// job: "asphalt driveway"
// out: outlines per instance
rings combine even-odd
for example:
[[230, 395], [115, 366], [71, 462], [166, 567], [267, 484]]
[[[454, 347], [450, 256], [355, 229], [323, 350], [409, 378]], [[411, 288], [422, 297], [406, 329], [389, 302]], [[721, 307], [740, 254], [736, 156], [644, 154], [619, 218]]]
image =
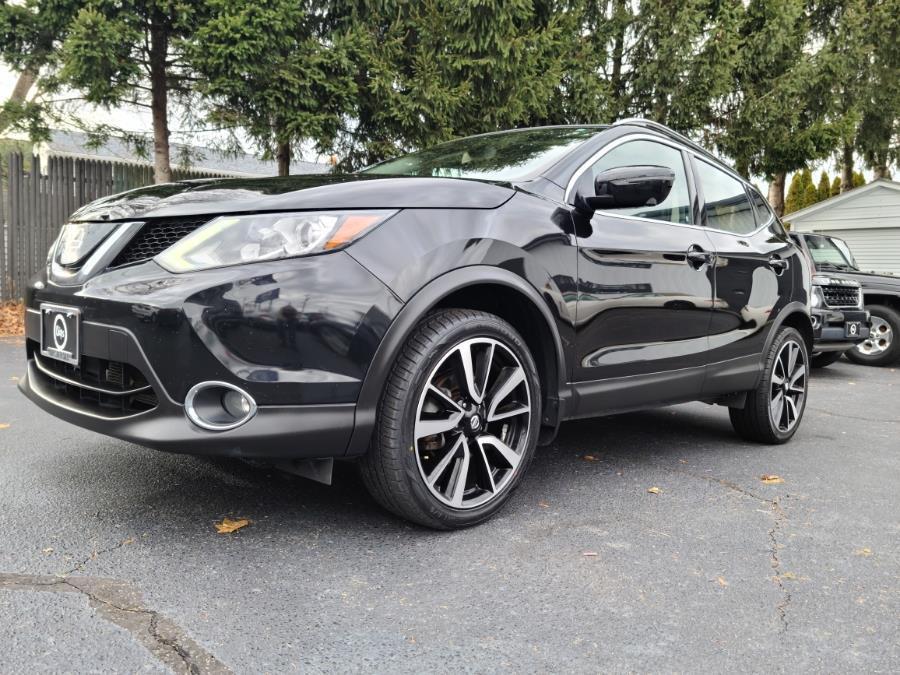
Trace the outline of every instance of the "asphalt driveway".
[[[15, 390], [24, 351], [17, 339], [0, 341], [0, 673], [33, 670], [165, 672], [474, 671], [898, 671], [900, 655], [900, 370], [858, 368], [844, 361], [815, 374], [806, 419], [792, 444], [775, 448], [743, 443], [732, 434], [725, 409], [696, 404], [567, 425], [553, 447], [541, 449], [524, 484], [498, 518], [473, 530], [440, 534], [411, 526], [378, 510], [349, 469], [340, 470], [333, 488], [234, 461], [214, 461], [157, 453], [69, 426], [36, 409]], [[212, 524], [226, 516], [249, 518], [253, 524], [231, 535], [218, 535]], [[762, 482], [771, 473], [784, 482]]]

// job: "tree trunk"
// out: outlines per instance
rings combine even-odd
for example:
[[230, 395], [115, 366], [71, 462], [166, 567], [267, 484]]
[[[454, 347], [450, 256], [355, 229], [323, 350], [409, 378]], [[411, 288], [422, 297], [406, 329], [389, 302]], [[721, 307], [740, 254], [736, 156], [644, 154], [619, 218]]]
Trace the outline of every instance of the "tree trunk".
[[885, 179], [891, 179], [891, 174], [888, 168], [887, 158], [886, 154], [879, 154], [875, 156], [875, 163], [873, 167], [874, 180]]
[[842, 149], [841, 184], [841, 192], [847, 192], [853, 188], [853, 148], [852, 144], [845, 142]]
[[278, 168], [278, 176], [286, 176], [290, 175], [291, 151], [291, 145], [289, 141], [282, 142], [278, 142], [276, 148], [276, 157]]
[[784, 213], [784, 205], [786, 172], [780, 172], [775, 174], [769, 186], [768, 199], [770, 205], [780, 219]]
[[[20, 72], [11, 94], [7, 101], [9, 103], [19, 104], [24, 103], [37, 78], [37, 71], [27, 68]], [[8, 114], [0, 114], [0, 132], [6, 131], [7, 127], [12, 123], [12, 116]]]
[[154, 141], [154, 180], [156, 184], [172, 182], [172, 175], [170, 161], [170, 153], [168, 117], [168, 87], [166, 61], [168, 54], [168, 33], [160, 17], [154, 17], [151, 28], [150, 63], [151, 95], [151, 105]]
[[627, 28], [627, 24], [623, 19], [622, 15], [625, 11], [625, 0], [617, 0], [613, 12], [613, 18], [619, 22], [614, 39], [612, 59], [613, 57], [613, 63], [611, 77], [611, 85], [615, 109], [613, 114], [617, 117], [624, 109], [622, 98], [623, 94], [622, 77], [622, 71], [624, 48], [625, 33]]

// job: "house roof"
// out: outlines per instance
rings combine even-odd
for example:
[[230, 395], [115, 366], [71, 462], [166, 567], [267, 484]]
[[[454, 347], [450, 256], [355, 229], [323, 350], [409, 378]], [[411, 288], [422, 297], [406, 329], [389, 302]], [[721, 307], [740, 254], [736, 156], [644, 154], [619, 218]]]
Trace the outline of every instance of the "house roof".
[[[190, 168], [238, 176], [271, 176], [277, 173], [276, 163], [272, 161], [263, 161], [252, 155], [224, 153], [213, 148], [180, 144], [172, 144], [170, 150], [172, 165], [178, 168], [182, 156], [191, 157]], [[120, 139], [110, 138], [99, 147], [88, 147], [88, 135], [74, 131], [52, 130], [50, 141], [42, 145], [41, 150], [53, 155], [57, 155], [140, 163], [145, 164], [147, 160], [136, 155], [132, 149]], [[331, 167], [325, 164], [302, 161], [292, 161], [291, 166], [291, 174], [305, 174], [326, 173]]]
[[900, 182], [893, 181], [888, 179], [878, 179], [863, 186], [858, 187], [826, 199], [803, 209], [784, 215], [783, 219], [790, 222], [801, 220], [820, 212], [834, 207], [844, 202], [851, 201], [879, 188], [883, 187], [895, 190], [900, 191]]

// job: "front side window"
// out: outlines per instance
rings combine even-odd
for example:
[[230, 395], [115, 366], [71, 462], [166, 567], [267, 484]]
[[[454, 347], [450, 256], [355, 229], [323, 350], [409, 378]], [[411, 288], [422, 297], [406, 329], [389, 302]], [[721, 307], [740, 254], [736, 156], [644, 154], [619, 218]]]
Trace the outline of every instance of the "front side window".
[[616, 147], [601, 157], [591, 168], [591, 185], [598, 174], [609, 169], [631, 166], [661, 166], [671, 169], [675, 175], [673, 186], [666, 199], [659, 204], [642, 206], [637, 208], [603, 208], [606, 212], [663, 221], [687, 224], [691, 222], [690, 194], [688, 188], [685, 167], [681, 151], [670, 146], [651, 141], [637, 140], [628, 142]]
[[700, 183], [704, 194], [708, 227], [738, 234], [748, 234], [757, 229], [754, 212], [742, 182], [702, 160], [697, 160], [697, 165]]

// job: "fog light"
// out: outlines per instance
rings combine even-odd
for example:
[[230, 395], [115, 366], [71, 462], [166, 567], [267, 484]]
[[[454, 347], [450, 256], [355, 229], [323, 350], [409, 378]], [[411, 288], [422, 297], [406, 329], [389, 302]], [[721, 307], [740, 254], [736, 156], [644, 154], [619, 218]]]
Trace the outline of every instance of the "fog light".
[[257, 411], [256, 403], [248, 393], [233, 385], [223, 382], [203, 382], [192, 387], [185, 399], [185, 414], [193, 424], [210, 431], [224, 431], [238, 427], [251, 419]]
[[244, 394], [234, 390], [228, 390], [222, 397], [222, 404], [225, 410], [231, 415], [236, 418], [241, 418], [249, 414], [251, 410], [251, 405], [249, 400]]

